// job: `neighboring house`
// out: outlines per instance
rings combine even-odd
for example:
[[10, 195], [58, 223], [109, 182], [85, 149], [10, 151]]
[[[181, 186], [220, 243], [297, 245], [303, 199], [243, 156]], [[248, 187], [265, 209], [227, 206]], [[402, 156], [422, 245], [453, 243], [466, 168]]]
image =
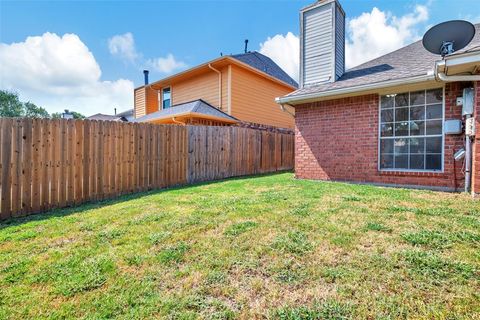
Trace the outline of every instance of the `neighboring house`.
[[88, 117], [85, 119], [92, 120], [113, 121], [117, 121], [130, 122], [134, 120], [133, 113], [133, 109], [130, 109], [123, 112], [115, 114], [116, 115], [110, 115], [99, 113], [96, 114]]
[[293, 129], [294, 121], [292, 114], [281, 110], [280, 106], [274, 101], [276, 97], [287, 94], [297, 89], [298, 84], [276, 64], [269, 58], [257, 52], [249, 52], [244, 54], [223, 56], [185, 71], [152, 83], [148, 83], [148, 71], [145, 71], [145, 85], [134, 90], [135, 100], [134, 114], [137, 122], [218, 125], [230, 125], [238, 122], [242, 122]]
[[[444, 59], [425, 50], [419, 41], [346, 71], [344, 67], [345, 33], [345, 15], [338, 1], [329, 0], [318, 2], [301, 10], [301, 40], [300, 89], [277, 99], [278, 104], [291, 106], [295, 108], [296, 138], [295, 173], [297, 178], [347, 181], [365, 183], [422, 187], [445, 190], [461, 190], [465, 185], [464, 160], [454, 161], [454, 153], [465, 147], [464, 131], [453, 133], [451, 125], [465, 126], [465, 119], [462, 115], [462, 107], [456, 104], [457, 97], [462, 97], [464, 88], [473, 88], [475, 97], [475, 112], [477, 132], [480, 128], [480, 25], [476, 25], [476, 35], [468, 47], [448, 55]], [[480, 133], [473, 142], [472, 190], [480, 194]], [[466, 75], [460, 79], [454, 75]]]

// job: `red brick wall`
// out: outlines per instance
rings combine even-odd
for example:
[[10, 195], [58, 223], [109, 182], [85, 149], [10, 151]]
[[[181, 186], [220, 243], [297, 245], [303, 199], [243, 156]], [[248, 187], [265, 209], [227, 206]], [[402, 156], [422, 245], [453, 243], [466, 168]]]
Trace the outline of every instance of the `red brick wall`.
[[[295, 132], [296, 138], [295, 173], [297, 178], [360, 182], [437, 187], [448, 189], [461, 189], [464, 184], [464, 176], [462, 172], [463, 161], [453, 161], [453, 153], [465, 145], [463, 135], [445, 135], [444, 169], [443, 173], [405, 172], [382, 172], [378, 170], [378, 128], [379, 96], [375, 94], [361, 96], [305, 104], [296, 107], [296, 127]], [[445, 119], [461, 119], [461, 107], [455, 106], [456, 97], [462, 95], [464, 84], [460, 83], [446, 84], [445, 95]]]
[[474, 99], [475, 107], [475, 113], [474, 113], [476, 120], [475, 127], [476, 125], [476, 134], [473, 145], [473, 150], [472, 183], [472, 192], [480, 195], [480, 82], [478, 81], [474, 84], [475, 92], [475, 101]]

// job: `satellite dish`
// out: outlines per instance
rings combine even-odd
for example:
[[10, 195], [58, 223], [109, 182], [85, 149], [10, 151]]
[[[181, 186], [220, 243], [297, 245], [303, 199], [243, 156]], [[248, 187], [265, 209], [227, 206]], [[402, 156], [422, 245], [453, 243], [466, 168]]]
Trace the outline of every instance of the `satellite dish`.
[[468, 45], [475, 35], [475, 29], [474, 25], [467, 21], [459, 20], [451, 20], [453, 21], [448, 21], [435, 25], [426, 32], [423, 38], [422, 43], [425, 49], [432, 53], [442, 55], [442, 57], [453, 52], [461, 49]]

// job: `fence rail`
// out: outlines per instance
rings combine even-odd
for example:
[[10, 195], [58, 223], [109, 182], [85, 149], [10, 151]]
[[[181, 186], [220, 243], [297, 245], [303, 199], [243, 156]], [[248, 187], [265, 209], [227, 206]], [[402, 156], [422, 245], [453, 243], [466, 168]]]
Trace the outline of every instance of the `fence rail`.
[[237, 127], [178, 126], [82, 120], [0, 118], [0, 219], [27, 215], [57, 208], [77, 205], [84, 202], [113, 198], [123, 194], [223, 178], [292, 169], [294, 157], [294, 138], [292, 134], [271, 132]]

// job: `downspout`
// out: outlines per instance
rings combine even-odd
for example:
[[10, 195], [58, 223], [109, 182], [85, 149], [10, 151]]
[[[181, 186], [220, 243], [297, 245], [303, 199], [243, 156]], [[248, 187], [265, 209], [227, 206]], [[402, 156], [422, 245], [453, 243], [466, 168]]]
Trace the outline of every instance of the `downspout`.
[[208, 67], [219, 75], [219, 82], [218, 86], [219, 92], [219, 109], [222, 110], [222, 75], [220, 71], [216, 69], [215, 69], [209, 62]]
[[[471, 136], [465, 134], [465, 152], [466, 150], [465, 157], [465, 191], [466, 193], [470, 192], [471, 188], [472, 176], [471, 177], [472, 171], [472, 141]], [[465, 121], [467, 122], [469, 118], [474, 116], [466, 115], [466, 117]]]
[[[471, 175], [472, 163], [472, 140], [470, 136], [465, 133], [465, 187], [465, 192], [469, 192], [471, 189], [471, 183], [472, 179]], [[438, 72], [439, 63], [436, 61], [434, 70], [435, 78], [441, 81], [446, 82], [469, 82], [480, 81], [480, 75], [461, 75], [449, 76], [444, 73], [446, 72]], [[466, 115], [466, 122], [469, 118], [474, 117], [473, 115]], [[440, 63], [446, 68], [444, 59]]]
[[186, 124], [187, 123], [183, 122], [176, 120], [176, 117], [172, 117], [172, 121], [177, 124], [186, 125]]
[[279, 105], [281, 110], [286, 113], [293, 117], [294, 119], [295, 117], [295, 115], [293, 114], [285, 108], [285, 105], [287, 105], [291, 107], [294, 107], [288, 104], [281, 104]]

